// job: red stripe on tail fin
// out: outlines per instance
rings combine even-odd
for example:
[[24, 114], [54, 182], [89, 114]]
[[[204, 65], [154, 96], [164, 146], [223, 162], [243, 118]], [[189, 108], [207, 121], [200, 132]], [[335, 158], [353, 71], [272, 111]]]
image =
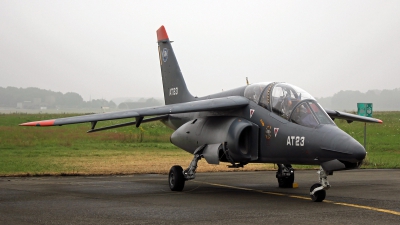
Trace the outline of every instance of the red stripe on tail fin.
[[166, 30], [164, 26], [161, 26], [157, 31], [157, 35], [158, 41], [164, 40], [168, 39], [168, 36]]

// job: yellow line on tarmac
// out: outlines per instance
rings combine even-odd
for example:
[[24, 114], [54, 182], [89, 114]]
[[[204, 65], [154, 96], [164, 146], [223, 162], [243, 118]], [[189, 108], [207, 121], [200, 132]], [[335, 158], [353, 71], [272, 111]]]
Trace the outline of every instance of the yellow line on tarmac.
[[310, 200], [310, 197], [297, 196], [293, 195], [288, 195], [288, 197], [301, 199]]
[[[310, 198], [302, 196], [287, 194], [272, 192], [267, 192], [260, 190], [247, 188], [231, 186], [229, 185], [217, 184], [213, 183], [196, 181], [191, 181], [193, 182], [207, 184], [213, 186], [223, 187], [240, 190], [250, 191], [257, 192], [265, 194], [281, 196], [284, 196], [292, 198], [302, 199], [306, 200], [310, 200]], [[396, 215], [400, 216], [400, 212], [378, 208], [354, 204], [345, 203], [337, 202], [326, 200], [323, 201], [326, 203], [328, 203], [332, 204], [345, 206], [350, 207], [363, 209], [380, 212], [390, 214]]]
[[245, 188], [237, 187], [227, 185], [217, 184], [205, 182], [194, 181], [192, 182], [201, 183], [208, 184], [214, 186], [222, 187], [226, 187], [228, 188], [241, 190], [252, 191], [258, 191], [254, 189]]
[[258, 192], [272, 195], [285, 196], [287, 195], [281, 193], [269, 192], [260, 191]]
[[383, 209], [372, 207], [360, 205], [346, 203], [334, 202], [333, 203], [333, 204], [346, 206], [351, 207], [359, 208], [375, 211], [391, 214], [397, 215], [400, 216], [400, 212], [389, 210]]

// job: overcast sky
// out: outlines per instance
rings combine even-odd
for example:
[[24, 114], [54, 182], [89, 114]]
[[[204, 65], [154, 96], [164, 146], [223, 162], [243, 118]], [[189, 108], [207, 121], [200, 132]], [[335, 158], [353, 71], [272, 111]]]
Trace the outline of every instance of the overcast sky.
[[54, 91], [80, 93], [85, 100], [103, 98], [109, 100], [116, 97], [163, 97], [157, 46], [156, 31], [161, 25], [165, 26], [170, 39], [174, 41], [173, 47], [188, 87], [193, 95], [202, 96], [245, 85], [245, 76], [252, 83], [268, 81], [284, 81], [300, 87], [316, 97], [328, 97], [341, 90], [358, 90], [362, 92], [372, 89], [392, 89], [400, 87], [400, 1], [208, 1], [16, 1], [0, 0], [0, 87], [37, 87]]

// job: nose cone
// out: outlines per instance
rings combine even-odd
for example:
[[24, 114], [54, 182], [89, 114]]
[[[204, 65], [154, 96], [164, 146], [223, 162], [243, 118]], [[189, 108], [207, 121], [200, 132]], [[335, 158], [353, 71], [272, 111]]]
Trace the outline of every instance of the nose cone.
[[347, 149], [348, 151], [351, 155], [349, 155], [353, 158], [346, 161], [353, 162], [358, 162], [362, 161], [365, 157], [366, 156], [366, 152], [363, 146], [357, 141], [355, 139], [351, 138], [346, 142], [344, 142], [342, 147], [343, 149]]
[[324, 130], [320, 132], [324, 136], [320, 139], [322, 140], [321, 147], [324, 153], [324, 158], [334, 160], [332, 159], [336, 159], [352, 163], [358, 163], [362, 161], [366, 156], [366, 152], [363, 146], [359, 142], [349, 135], [337, 127], [330, 126], [326, 128], [330, 130]]

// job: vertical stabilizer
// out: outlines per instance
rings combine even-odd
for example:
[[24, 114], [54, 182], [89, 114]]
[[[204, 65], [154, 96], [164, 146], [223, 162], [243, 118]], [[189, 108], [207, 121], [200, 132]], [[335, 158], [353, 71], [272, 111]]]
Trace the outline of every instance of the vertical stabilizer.
[[177, 103], [192, 101], [195, 99], [188, 90], [176, 58], [169, 39], [164, 26], [161, 26], [157, 31], [158, 46], [159, 56], [162, 78], [164, 93], [165, 104], [167, 105]]

